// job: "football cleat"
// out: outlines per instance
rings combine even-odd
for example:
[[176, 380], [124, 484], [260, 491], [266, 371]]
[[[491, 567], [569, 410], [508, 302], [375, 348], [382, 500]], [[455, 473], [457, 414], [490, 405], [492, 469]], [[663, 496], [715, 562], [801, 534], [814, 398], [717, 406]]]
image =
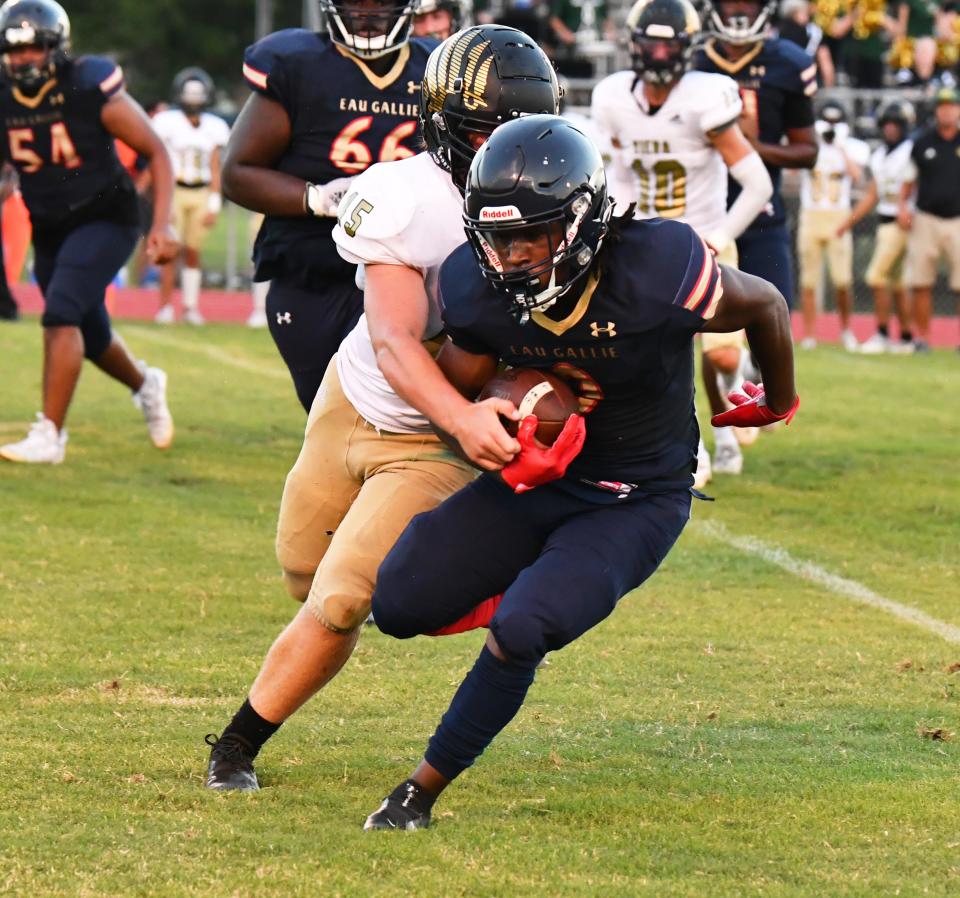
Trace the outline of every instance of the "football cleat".
[[855, 336], [849, 329], [844, 329], [841, 334], [841, 342], [844, 349], [849, 352], [856, 352], [860, 349], [860, 345]]
[[154, 318], [155, 323], [166, 325], [173, 324], [175, 321], [175, 311], [172, 304], [167, 304], [159, 308]]
[[205, 320], [201, 313], [196, 309], [185, 309], [183, 315], [183, 322], [196, 326], [201, 326], [205, 324]]
[[27, 437], [21, 441], [0, 447], [0, 457], [13, 462], [41, 464], [61, 464], [65, 457], [65, 448], [68, 438], [66, 429], [59, 431], [53, 422], [38, 411], [36, 421], [31, 425]]
[[723, 443], [716, 446], [712, 465], [714, 473], [739, 475], [742, 471], [743, 463], [743, 457], [738, 444], [734, 443]]
[[162, 369], [148, 367], [141, 361], [138, 366], [144, 375], [144, 381], [139, 391], [132, 396], [133, 403], [143, 413], [151, 440], [157, 449], [168, 449], [172, 443], [174, 434], [174, 423], [167, 405], [166, 395], [167, 375]]
[[909, 339], [901, 339], [899, 340], [891, 340], [889, 344], [889, 353], [899, 355], [912, 354], [915, 350], [913, 341]]
[[859, 351], [864, 354], [872, 355], [881, 354], [890, 351], [891, 346], [891, 342], [887, 336], [878, 332], [875, 333], [860, 345]]
[[798, 347], [802, 350], [812, 350], [817, 348], [817, 340], [812, 337], [804, 337], [800, 342]]
[[403, 830], [410, 831], [427, 828], [430, 823], [430, 803], [424, 790], [413, 781], [407, 780], [396, 788], [382, 803], [378, 810], [368, 816], [363, 826], [364, 831], [381, 830]]
[[247, 742], [238, 736], [228, 733], [218, 738], [216, 734], [208, 734], [205, 738], [206, 744], [212, 746], [207, 770], [206, 787], [218, 791], [258, 791], [260, 787], [253, 765], [253, 755]]

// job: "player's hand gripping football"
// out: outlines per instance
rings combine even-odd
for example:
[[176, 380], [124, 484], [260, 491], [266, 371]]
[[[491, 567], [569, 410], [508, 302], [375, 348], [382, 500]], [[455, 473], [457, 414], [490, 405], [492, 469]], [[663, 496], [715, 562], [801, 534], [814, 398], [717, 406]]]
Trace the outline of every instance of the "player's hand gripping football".
[[519, 413], [513, 403], [506, 399], [491, 397], [475, 403], [465, 403], [458, 417], [455, 427], [450, 429], [451, 435], [456, 438], [463, 453], [471, 463], [486, 471], [497, 471], [513, 460], [521, 448], [517, 440], [507, 432], [502, 423], [501, 417], [515, 421], [519, 420]]
[[562, 430], [550, 447], [545, 447], [535, 441], [535, 434], [539, 423], [537, 417], [532, 415], [525, 417], [519, 426], [518, 435], [521, 451], [501, 472], [504, 481], [513, 488], [515, 493], [521, 493], [557, 479], [563, 477], [570, 463], [582, 449], [586, 434], [585, 420], [581, 415], [573, 414], [568, 417]]
[[775, 413], [767, 405], [763, 385], [744, 381], [742, 393], [735, 390], [728, 393], [728, 399], [736, 407], [712, 417], [711, 422], [714, 426], [760, 427], [780, 421], [789, 424], [799, 407], [800, 399], [797, 395], [788, 411], [782, 414]]

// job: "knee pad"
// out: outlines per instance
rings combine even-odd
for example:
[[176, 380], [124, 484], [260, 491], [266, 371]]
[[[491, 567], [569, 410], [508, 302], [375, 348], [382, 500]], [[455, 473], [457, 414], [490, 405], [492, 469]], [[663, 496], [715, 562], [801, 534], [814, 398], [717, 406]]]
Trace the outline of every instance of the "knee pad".
[[307, 600], [307, 606], [316, 619], [329, 629], [337, 633], [348, 633], [358, 628], [363, 624], [370, 612], [371, 604], [370, 595], [343, 589], [321, 592], [312, 589]]
[[523, 665], [536, 664], [546, 655], [549, 649], [541, 623], [533, 616], [520, 610], [503, 614], [496, 614], [490, 623], [490, 630], [502, 652], [510, 662]]
[[303, 602], [308, 598], [313, 580], [313, 575], [283, 569], [282, 574], [285, 586], [289, 594], [298, 601]]

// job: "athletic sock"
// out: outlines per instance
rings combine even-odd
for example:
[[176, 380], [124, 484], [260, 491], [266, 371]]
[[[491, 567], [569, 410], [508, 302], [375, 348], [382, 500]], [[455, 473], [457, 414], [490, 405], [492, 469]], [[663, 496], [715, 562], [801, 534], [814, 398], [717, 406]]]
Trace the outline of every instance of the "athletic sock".
[[202, 271], [198, 268], [184, 268], [181, 275], [181, 283], [183, 304], [184, 310], [197, 310], [199, 303], [199, 298], [202, 276]]
[[230, 735], [240, 738], [249, 745], [253, 758], [257, 755], [264, 744], [280, 728], [281, 724], [274, 724], [259, 715], [247, 699], [240, 708], [223, 732], [221, 738]]
[[485, 645], [474, 666], [462, 682], [440, 724], [428, 744], [424, 759], [449, 781], [473, 764], [499, 732], [503, 730], [518, 712], [534, 679], [536, 667], [500, 661]]
[[888, 338], [889, 332], [888, 325], [882, 324], [877, 324], [877, 331], [883, 338]]
[[712, 426], [714, 440], [716, 448], [722, 445], [738, 445], [735, 435], [731, 426]]
[[907, 343], [912, 342], [913, 338], [911, 330], [902, 330], [900, 339], [902, 343]]

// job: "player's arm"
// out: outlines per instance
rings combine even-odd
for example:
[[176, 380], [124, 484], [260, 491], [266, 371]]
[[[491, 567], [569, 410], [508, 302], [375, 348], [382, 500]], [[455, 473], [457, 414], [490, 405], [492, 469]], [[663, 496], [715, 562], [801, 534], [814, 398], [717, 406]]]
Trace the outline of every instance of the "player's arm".
[[208, 197], [205, 223], [208, 227], [213, 225], [222, 207], [221, 151], [220, 147], [214, 147], [211, 153], [210, 165], [211, 173], [211, 178]]
[[837, 237], [842, 236], [846, 231], [851, 230], [875, 207], [879, 199], [877, 184], [875, 179], [871, 179], [868, 184], [862, 196], [851, 212], [847, 219], [840, 225], [837, 231]]
[[762, 160], [767, 164], [784, 168], [809, 169], [815, 166], [818, 150], [815, 129], [811, 126], [798, 128], [788, 128], [786, 132], [787, 144], [773, 144], [761, 142], [757, 140], [754, 144]]
[[100, 112], [101, 123], [112, 136], [124, 142], [147, 160], [154, 191], [154, 208], [152, 225], [146, 239], [147, 254], [154, 261], [161, 264], [172, 260], [176, 255], [178, 246], [171, 224], [173, 181], [172, 165], [166, 147], [151, 125], [149, 118], [140, 106], [125, 91], [121, 90], [109, 97]]
[[371, 339], [380, 371], [400, 397], [427, 417], [440, 433], [449, 435], [467, 460], [484, 470], [498, 470], [511, 461], [521, 447], [505, 430], [499, 420], [499, 414], [516, 420], [519, 416], [514, 404], [494, 397], [475, 404], [467, 397], [476, 386], [473, 397], [496, 368], [497, 359], [493, 356], [478, 358], [470, 370], [463, 359], [456, 375], [457, 383], [451, 383], [421, 343], [427, 323], [429, 305], [421, 272], [407, 266], [387, 264], [366, 264], [365, 269], [364, 307]]
[[707, 320], [702, 330], [706, 332], [730, 332], [745, 329], [750, 347], [761, 370], [768, 408], [777, 416], [787, 415], [797, 402], [794, 377], [793, 346], [789, 308], [784, 298], [774, 286], [765, 280], [726, 266], [721, 266], [723, 292], [712, 317]]
[[708, 241], [720, 253], [745, 231], [760, 213], [773, 194], [773, 185], [768, 172], [759, 154], [745, 137], [737, 124], [733, 122], [725, 128], [708, 132], [707, 137], [720, 154], [731, 175], [741, 187], [741, 192], [728, 210], [718, 232], [706, 236]]

